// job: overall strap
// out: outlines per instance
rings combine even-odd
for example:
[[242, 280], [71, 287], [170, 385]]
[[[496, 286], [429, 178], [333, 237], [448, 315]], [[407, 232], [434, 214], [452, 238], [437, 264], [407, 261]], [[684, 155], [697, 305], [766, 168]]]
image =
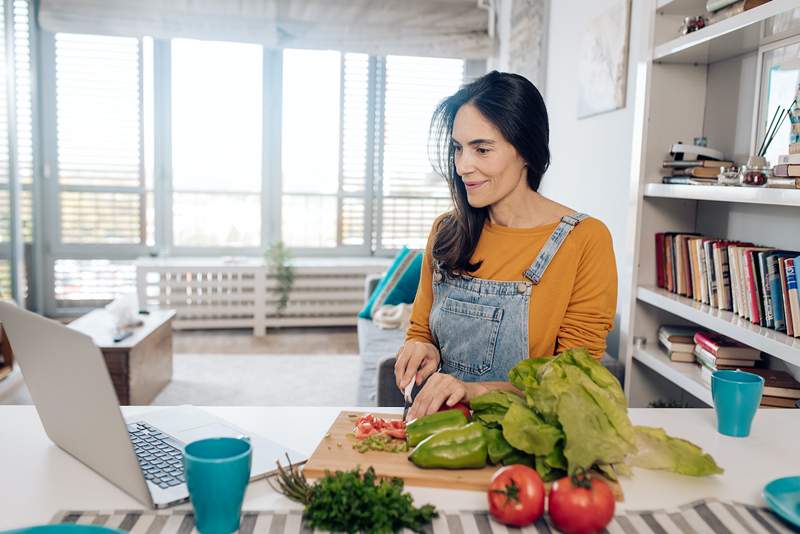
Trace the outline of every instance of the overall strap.
[[583, 213], [579, 213], [572, 216], [563, 216], [559, 224], [540, 251], [536, 259], [532, 264], [523, 274], [535, 284], [539, 283], [551, 261], [568, 235], [578, 223], [589, 216]]

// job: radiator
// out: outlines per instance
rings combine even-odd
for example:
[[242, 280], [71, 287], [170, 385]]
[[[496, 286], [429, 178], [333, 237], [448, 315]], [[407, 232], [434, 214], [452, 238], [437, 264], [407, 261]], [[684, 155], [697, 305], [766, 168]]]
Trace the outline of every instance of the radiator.
[[368, 275], [385, 272], [392, 260], [381, 258], [297, 258], [290, 261], [294, 271], [294, 281], [286, 307], [279, 312], [278, 282], [270, 268], [259, 259], [239, 259], [232, 261], [209, 258], [140, 258], [136, 263], [138, 297], [141, 306], [175, 309], [177, 313], [173, 324], [176, 329], [252, 328], [255, 335], [265, 335], [267, 328], [303, 326], [336, 326], [355, 325], [357, 314], [364, 305], [364, 282]]

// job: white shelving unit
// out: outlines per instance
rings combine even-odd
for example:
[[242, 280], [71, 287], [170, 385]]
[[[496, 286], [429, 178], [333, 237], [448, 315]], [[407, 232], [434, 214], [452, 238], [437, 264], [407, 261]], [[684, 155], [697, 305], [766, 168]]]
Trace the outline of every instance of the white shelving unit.
[[661, 184], [661, 164], [676, 141], [691, 142], [694, 137], [707, 136], [710, 145], [723, 151], [727, 158], [742, 164], [757, 146], [762, 96], [763, 53], [797, 41], [800, 37], [800, 0], [774, 0], [685, 36], [678, 35], [682, 17], [703, 14], [706, 0], [650, 0], [650, 48], [645, 60], [637, 64], [636, 89], [628, 249], [624, 253], [633, 259], [629, 272], [620, 273], [629, 281], [628, 306], [622, 311], [622, 345], [626, 366], [625, 390], [631, 407], [644, 407], [656, 400], [682, 402], [690, 406], [711, 405], [710, 391], [697, 365], [672, 362], [656, 339], [660, 324], [692, 324], [722, 333], [770, 355], [769, 365], [787, 369], [800, 379], [800, 339], [753, 324], [738, 316], [663, 290], [656, 285], [655, 236], [657, 232], [694, 232], [714, 237], [747, 241], [800, 251], [800, 190]]

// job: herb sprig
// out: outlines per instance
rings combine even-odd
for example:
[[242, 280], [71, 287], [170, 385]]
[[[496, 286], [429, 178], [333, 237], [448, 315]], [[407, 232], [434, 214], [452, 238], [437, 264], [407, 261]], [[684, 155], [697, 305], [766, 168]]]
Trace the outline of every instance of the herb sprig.
[[329, 473], [314, 484], [310, 484], [296, 466], [282, 467], [278, 462], [277, 487], [268, 479], [271, 487], [289, 498], [304, 505], [304, 519], [310, 527], [333, 531], [354, 533], [361, 531], [371, 533], [388, 533], [407, 528], [420, 533], [438, 514], [434, 506], [428, 504], [418, 508], [414, 506], [412, 496], [403, 490], [404, 484], [401, 478], [379, 478], [371, 466], [362, 473], [360, 469], [344, 472]]

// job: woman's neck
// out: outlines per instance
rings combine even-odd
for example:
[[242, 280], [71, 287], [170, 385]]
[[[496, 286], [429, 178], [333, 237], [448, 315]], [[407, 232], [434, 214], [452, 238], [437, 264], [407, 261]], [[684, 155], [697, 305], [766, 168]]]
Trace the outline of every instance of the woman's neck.
[[512, 228], [527, 228], [549, 223], [552, 218], [551, 210], [548, 205], [550, 202], [539, 194], [528, 187], [524, 180], [521, 180], [520, 186], [507, 196], [498, 202], [488, 207], [488, 217], [492, 224]]

